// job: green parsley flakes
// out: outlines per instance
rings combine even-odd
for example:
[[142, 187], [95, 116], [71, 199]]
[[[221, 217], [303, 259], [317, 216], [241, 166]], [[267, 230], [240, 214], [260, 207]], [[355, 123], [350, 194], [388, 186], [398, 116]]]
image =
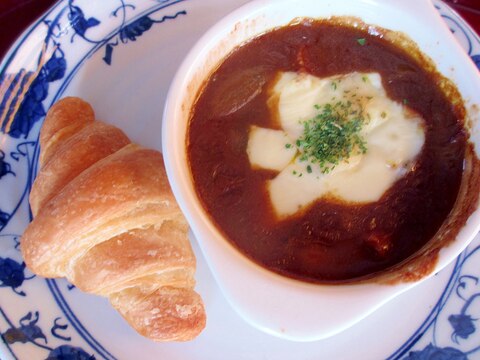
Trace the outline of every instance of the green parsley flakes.
[[[333, 104], [328, 103], [322, 106], [314, 106], [319, 111], [315, 117], [304, 122], [304, 130], [302, 136], [297, 139], [296, 145], [303, 150], [299, 158], [300, 161], [307, 161], [318, 164], [323, 173], [328, 173], [343, 160], [347, 160], [350, 156], [367, 152], [365, 140], [361, 136], [360, 132], [365, 121], [361, 107], [349, 101], [339, 101]], [[310, 174], [312, 170], [309, 164], [306, 171]]]
[[364, 46], [366, 43], [366, 39], [364, 38], [357, 38], [357, 43], [362, 46]]

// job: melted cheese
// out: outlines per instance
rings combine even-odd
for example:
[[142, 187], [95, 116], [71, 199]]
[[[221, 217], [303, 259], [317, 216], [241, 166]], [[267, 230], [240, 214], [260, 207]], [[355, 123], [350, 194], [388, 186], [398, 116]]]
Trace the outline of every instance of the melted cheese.
[[[355, 73], [323, 79], [304, 73], [287, 72], [281, 74], [273, 88], [271, 105], [277, 106], [270, 111], [276, 113], [284, 131], [256, 128], [250, 132], [248, 151], [251, 164], [262, 168], [279, 170], [279, 174], [266, 184], [274, 208], [279, 218], [291, 215], [322, 197], [329, 196], [343, 201], [355, 203], [366, 203], [378, 201], [389, 188], [401, 177], [411, 169], [415, 158], [421, 150], [425, 139], [422, 118], [403, 105], [391, 100], [383, 88], [380, 75], [375, 73], [369, 74]], [[299, 160], [295, 155], [303, 149], [284, 148], [287, 140], [292, 144], [303, 134], [303, 122], [313, 118], [318, 112], [314, 105], [320, 106], [337, 101], [349, 101], [362, 108], [367, 120], [360, 133], [366, 142], [367, 150], [365, 154], [355, 155], [337, 166], [326, 175], [317, 164]]]
[[281, 171], [292, 161], [296, 154], [297, 150], [292, 141], [284, 131], [261, 128], [256, 126], [251, 126], [249, 135], [249, 139], [247, 147], [247, 152], [252, 166], [269, 170], [274, 170]]

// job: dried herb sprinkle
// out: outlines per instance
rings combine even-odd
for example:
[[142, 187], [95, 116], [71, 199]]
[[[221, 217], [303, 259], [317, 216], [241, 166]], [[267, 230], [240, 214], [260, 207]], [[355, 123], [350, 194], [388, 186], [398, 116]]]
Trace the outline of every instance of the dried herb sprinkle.
[[[303, 122], [304, 128], [303, 134], [296, 140], [296, 145], [303, 150], [299, 157], [299, 161], [308, 161], [313, 164], [318, 164], [323, 173], [329, 173], [337, 165], [342, 161], [347, 160], [350, 156], [365, 153], [367, 150], [366, 143], [360, 133], [365, 120], [361, 106], [348, 101], [339, 101], [332, 104], [328, 103], [322, 106], [316, 105], [318, 113], [314, 118]], [[306, 170], [310, 173], [312, 168], [308, 165]]]
[[366, 43], [366, 39], [364, 38], [358, 38], [357, 41], [359, 45], [364, 46]]

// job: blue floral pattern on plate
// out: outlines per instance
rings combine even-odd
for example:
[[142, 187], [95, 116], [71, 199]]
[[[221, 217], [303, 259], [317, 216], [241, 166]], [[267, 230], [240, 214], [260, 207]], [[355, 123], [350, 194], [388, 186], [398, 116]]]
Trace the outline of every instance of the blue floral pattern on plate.
[[[102, 6], [109, 8], [109, 16], [97, 15], [84, 3], [74, 0], [63, 0], [42, 17], [7, 56], [0, 71], [0, 134], [0, 299], [5, 295], [14, 296], [23, 301], [23, 313], [8, 307], [0, 300], [0, 333], [8, 355], [12, 358], [20, 358], [27, 346], [34, 347], [37, 355], [47, 359], [115, 359], [116, 357], [87, 330], [70, 306], [64, 294], [76, 290], [73, 286], [53, 280], [43, 280], [30, 273], [21, 259], [18, 239], [23, 227], [14, 222], [31, 216], [28, 209], [28, 191], [36, 171], [37, 141], [39, 127], [49, 106], [61, 96], [79, 69], [93, 54], [100, 52], [105, 67], [114, 65], [117, 47], [129, 46], [131, 42], [142, 41], [141, 37], [155, 27], [187, 16], [189, 5], [183, 0], [152, 0], [136, 1], [110, 0]], [[480, 262], [480, 247], [474, 243], [458, 258], [443, 293], [421, 326], [398, 349], [391, 348], [389, 359], [426, 359], [469, 359], [480, 356], [479, 335], [480, 317], [480, 273], [475, 265]], [[435, 1], [436, 7], [475, 64], [480, 68], [480, 40], [457, 15], [439, 1]], [[13, 72], [9, 70], [15, 55], [35, 31], [44, 34], [43, 41], [38, 48], [33, 66], [25, 66]], [[47, 317], [34, 297], [41, 293], [37, 288], [25, 286], [29, 283], [42, 284], [57, 305], [56, 316]], [[72, 45], [82, 46], [83, 56], [75, 58], [68, 57]], [[6, 196], [12, 183], [23, 184], [20, 192]]]

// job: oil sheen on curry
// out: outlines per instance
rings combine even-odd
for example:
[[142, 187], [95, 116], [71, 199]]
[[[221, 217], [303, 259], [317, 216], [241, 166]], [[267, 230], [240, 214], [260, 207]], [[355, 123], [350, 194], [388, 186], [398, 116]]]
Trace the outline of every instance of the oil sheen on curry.
[[189, 123], [187, 149], [194, 186], [205, 208], [218, 227], [239, 250], [260, 265], [278, 273], [309, 282], [334, 283], [369, 277], [407, 259], [420, 249], [435, 235], [454, 205], [461, 181], [467, 138], [460, 113], [439, 88], [437, 78], [404, 50], [363, 30], [326, 21], [305, 21], [264, 34], [234, 50], [206, 81], [194, 105]]

